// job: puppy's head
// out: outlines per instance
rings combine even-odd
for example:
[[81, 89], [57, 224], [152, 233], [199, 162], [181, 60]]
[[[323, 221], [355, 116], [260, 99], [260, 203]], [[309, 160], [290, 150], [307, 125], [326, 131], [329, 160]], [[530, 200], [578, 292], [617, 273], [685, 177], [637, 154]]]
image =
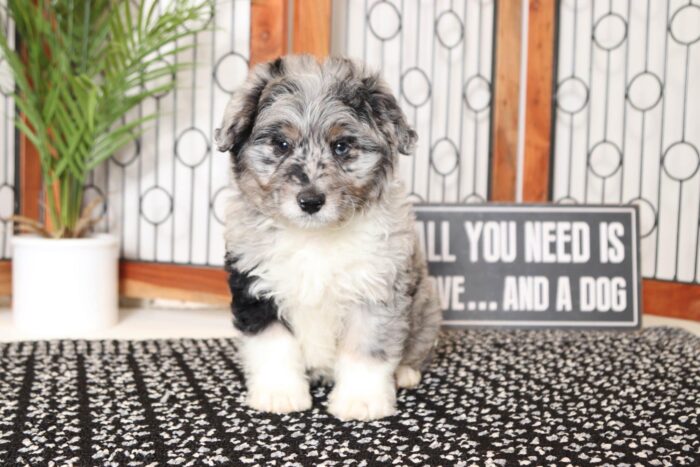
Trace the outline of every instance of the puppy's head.
[[259, 65], [253, 69], [245, 85], [234, 94], [226, 109], [221, 128], [216, 131], [218, 150], [231, 153], [234, 175], [244, 197], [266, 215], [284, 220], [300, 227], [318, 227], [338, 224], [379, 201], [393, 177], [398, 153], [410, 154], [416, 139], [416, 133], [407, 125], [405, 117], [385, 82], [377, 74], [369, 72], [361, 65], [346, 59], [331, 58], [321, 65], [309, 56], [290, 56]]

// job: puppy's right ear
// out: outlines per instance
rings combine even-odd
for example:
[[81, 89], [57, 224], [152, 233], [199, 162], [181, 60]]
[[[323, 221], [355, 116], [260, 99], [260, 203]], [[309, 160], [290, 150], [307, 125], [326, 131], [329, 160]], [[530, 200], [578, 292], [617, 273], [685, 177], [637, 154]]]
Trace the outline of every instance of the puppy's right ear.
[[235, 157], [248, 139], [251, 133], [257, 117], [260, 98], [265, 88], [271, 80], [283, 74], [284, 70], [284, 61], [281, 57], [273, 61], [262, 63], [253, 68], [242, 87], [235, 91], [225, 110], [221, 127], [215, 130], [215, 140], [218, 150], [222, 152], [231, 152]]

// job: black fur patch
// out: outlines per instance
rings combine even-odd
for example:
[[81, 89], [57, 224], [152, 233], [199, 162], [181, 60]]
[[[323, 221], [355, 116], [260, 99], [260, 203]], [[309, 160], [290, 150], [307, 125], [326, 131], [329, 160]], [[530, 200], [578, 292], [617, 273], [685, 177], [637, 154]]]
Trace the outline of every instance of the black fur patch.
[[279, 137], [284, 127], [287, 123], [283, 121], [279, 121], [262, 127], [255, 128], [255, 133], [251, 136], [253, 144], [263, 144], [268, 143], [275, 139]]
[[270, 72], [273, 77], [281, 76], [285, 72], [285, 68], [284, 64], [283, 59], [284, 58], [280, 57], [271, 62], [270, 67]]
[[269, 84], [259, 102], [258, 111], [260, 112], [268, 107], [282, 96], [291, 94], [293, 95], [301, 92], [299, 85], [290, 79], [282, 78]]
[[255, 86], [251, 92], [246, 96], [244, 106], [237, 116], [239, 120], [238, 123], [231, 126], [227, 131], [236, 133], [233, 139], [234, 143], [230, 151], [233, 157], [234, 162], [234, 169], [237, 174], [243, 172], [243, 167], [240, 155], [243, 146], [247, 143], [252, 131], [258, 112], [258, 102], [263, 91], [268, 81], [264, 81]]
[[287, 175], [289, 179], [296, 179], [300, 184], [305, 185], [309, 184], [310, 180], [303, 167], [301, 164], [292, 164], [287, 170]]
[[[382, 86], [380, 76], [374, 74], [357, 79], [351, 79], [339, 82], [334, 90], [334, 92], [338, 99], [350, 109], [358, 120], [365, 122], [371, 125], [377, 130], [385, 134], [390, 139], [395, 136], [397, 143], [397, 151], [408, 155], [417, 136], [414, 130], [410, 128], [405, 120], [403, 113], [395, 97]], [[388, 126], [393, 127], [395, 135], [387, 134]]]
[[236, 268], [236, 258], [230, 255], [226, 256], [225, 268], [228, 273], [228, 281], [232, 296], [231, 308], [233, 316], [233, 323], [235, 327], [245, 334], [249, 335], [259, 333], [272, 323], [278, 320], [277, 307], [272, 299], [256, 297], [250, 293], [250, 288], [257, 278], [241, 271]]

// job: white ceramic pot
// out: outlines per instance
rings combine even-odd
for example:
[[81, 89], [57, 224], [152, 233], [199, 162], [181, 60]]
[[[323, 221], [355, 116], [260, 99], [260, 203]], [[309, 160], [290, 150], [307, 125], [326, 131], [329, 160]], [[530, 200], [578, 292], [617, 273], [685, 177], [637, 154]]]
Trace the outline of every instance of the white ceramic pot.
[[15, 324], [22, 333], [31, 337], [50, 338], [89, 337], [89, 332], [107, 328], [117, 323], [118, 315], [118, 239], [113, 235], [100, 234], [89, 238], [73, 239], [49, 239], [32, 236], [15, 236], [12, 240], [13, 249], [12, 266], [12, 305]]

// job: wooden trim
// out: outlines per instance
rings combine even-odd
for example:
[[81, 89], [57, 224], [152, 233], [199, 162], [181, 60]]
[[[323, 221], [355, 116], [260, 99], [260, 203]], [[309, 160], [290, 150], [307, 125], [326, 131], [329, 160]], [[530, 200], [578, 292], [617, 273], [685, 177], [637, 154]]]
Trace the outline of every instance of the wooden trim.
[[522, 8], [522, 0], [497, 2], [496, 68], [494, 92], [495, 98], [493, 114], [493, 152], [491, 164], [491, 193], [489, 198], [493, 201], [512, 202], [516, 200], [516, 186], [518, 135], [518, 126], [520, 99], [521, 42]]
[[522, 198], [524, 202], [545, 202], [549, 200], [551, 178], [550, 173], [552, 118], [553, 83], [556, 72], [554, 68], [556, 0], [529, 0], [528, 41], [527, 88], [526, 94], [525, 151], [523, 165], [523, 194]]
[[323, 59], [329, 55], [330, 51], [331, 38], [330, 34], [331, 18], [331, 0], [297, 0], [294, 4], [293, 33], [292, 36], [292, 51], [295, 53], [308, 53], [313, 55], [319, 59]]
[[0, 296], [11, 296], [12, 292], [12, 262], [8, 260], [0, 261]]
[[690, 284], [647, 279], [643, 281], [642, 291], [643, 293], [643, 309], [645, 314], [649, 314], [700, 321], [700, 284]]
[[196, 266], [163, 264], [131, 261], [121, 261], [120, 266], [120, 295], [125, 297], [142, 298], [160, 298], [225, 305], [229, 303], [231, 299], [227, 284], [226, 272], [220, 268]]
[[287, 5], [289, 0], [253, 0], [251, 4], [250, 57], [250, 65], [272, 60], [287, 53], [288, 49], [287, 39], [288, 31], [288, 10]]

